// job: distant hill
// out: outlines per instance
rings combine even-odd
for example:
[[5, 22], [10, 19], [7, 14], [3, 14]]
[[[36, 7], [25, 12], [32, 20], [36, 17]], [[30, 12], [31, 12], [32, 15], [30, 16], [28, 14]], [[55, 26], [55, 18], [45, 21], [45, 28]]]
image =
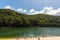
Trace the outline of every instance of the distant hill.
[[55, 16], [43, 14], [30, 15], [25, 14], [16, 12], [16, 11], [8, 9], [0, 9], [0, 27], [60, 27], [60, 16]]

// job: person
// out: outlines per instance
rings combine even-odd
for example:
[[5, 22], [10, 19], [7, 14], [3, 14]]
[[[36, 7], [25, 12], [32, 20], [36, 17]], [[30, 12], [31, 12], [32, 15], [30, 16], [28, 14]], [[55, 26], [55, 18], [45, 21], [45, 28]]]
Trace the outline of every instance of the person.
[[37, 39], [40, 40], [40, 38]]
[[20, 37], [16, 37], [16, 40], [19, 40]]

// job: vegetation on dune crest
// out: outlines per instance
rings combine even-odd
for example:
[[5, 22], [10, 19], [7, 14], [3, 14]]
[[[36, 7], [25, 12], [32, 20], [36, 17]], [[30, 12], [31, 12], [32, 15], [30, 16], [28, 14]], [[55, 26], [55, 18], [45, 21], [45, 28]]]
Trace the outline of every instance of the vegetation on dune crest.
[[43, 14], [30, 15], [25, 14], [16, 12], [16, 11], [8, 9], [0, 9], [0, 27], [29, 27], [33, 26], [46, 27], [55, 27], [53, 26], [58, 27], [60, 27], [60, 16], [55, 16]]

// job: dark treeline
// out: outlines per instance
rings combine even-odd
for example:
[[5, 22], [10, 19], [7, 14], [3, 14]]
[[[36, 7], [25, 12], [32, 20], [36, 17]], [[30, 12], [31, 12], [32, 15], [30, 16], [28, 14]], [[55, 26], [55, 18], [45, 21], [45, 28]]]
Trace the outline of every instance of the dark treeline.
[[60, 27], [60, 16], [55, 16], [42, 14], [30, 15], [25, 14], [16, 12], [16, 11], [8, 9], [0, 9], [0, 27], [39, 27], [37, 26], [42, 27]]

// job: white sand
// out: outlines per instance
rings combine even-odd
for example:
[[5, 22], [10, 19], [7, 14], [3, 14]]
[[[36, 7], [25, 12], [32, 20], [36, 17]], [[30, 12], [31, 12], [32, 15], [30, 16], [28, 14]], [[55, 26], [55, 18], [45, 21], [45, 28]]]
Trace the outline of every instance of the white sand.
[[0, 38], [0, 40], [38, 40], [38, 38], [41, 40], [60, 40], [60, 37], [34, 37], [30, 38], [21, 38], [17, 39], [15, 38], [3, 39]]

